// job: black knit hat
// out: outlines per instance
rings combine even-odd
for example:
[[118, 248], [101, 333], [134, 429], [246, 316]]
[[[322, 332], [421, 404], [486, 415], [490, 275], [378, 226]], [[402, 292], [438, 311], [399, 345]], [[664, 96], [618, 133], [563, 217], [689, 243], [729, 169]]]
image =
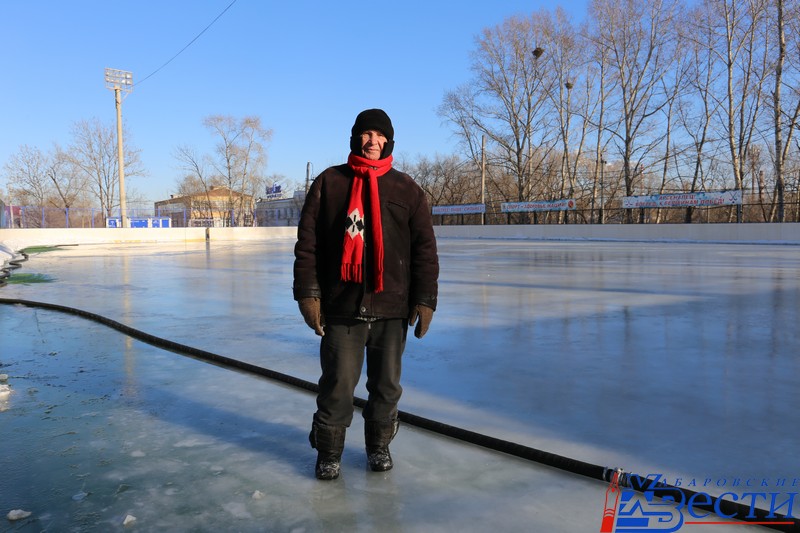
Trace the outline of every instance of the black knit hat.
[[359, 113], [351, 130], [350, 147], [352, 152], [360, 155], [362, 146], [360, 137], [363, 132], [370, 130], [375, 130], [383, 133], [387, 140], [381, 155], [381, 159], [387, 157], [391, 154], [394, 144], [394, 130], [389, 116], [382, 109], [368, 109]]

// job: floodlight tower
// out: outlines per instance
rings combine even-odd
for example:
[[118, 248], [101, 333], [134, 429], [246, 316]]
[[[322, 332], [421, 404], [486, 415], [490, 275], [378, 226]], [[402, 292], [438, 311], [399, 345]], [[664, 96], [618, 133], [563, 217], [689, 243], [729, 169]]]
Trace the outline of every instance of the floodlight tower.
[[125, 71], [115, 69], [105, 68], [105, 78], [106, 88], [114, 90], [117, 119], [117, 141], [120, 197], [121, 227], [126, 228], [128, 227], [124, 178], [124, 156], [122, 136], [122, 115], [121, 110], [122, 98], [121, 94], [124, 90], [126, 94], [131, 92], [133, 88], [132, 73]]

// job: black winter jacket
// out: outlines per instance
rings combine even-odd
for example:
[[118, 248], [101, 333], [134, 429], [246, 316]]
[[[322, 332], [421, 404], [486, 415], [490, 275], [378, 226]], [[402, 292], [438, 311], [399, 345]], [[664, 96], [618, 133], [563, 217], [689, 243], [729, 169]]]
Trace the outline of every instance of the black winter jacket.
[[340, 165], [327, 169], [314, 180], [308, 192], [298, 226], [298, 240], [295, 247], [293, 298], [317, 297], [321, 299], [323, 311], [326, 317], [407, 318], [411, 307], [419, 303], [436, 309], [438, 286], [438, 258], [430, 211], [422, 189], [406, 174], [392, 169], [378, 179], [384, 244], [384, 291], [375, 294], [370, 252], [372, 241], [367, 222], [364, 279], [362, 283], [345, 282], [341, 280], [340, 271], [345, 231], [346, 212], [354, 171], [347, 165]]

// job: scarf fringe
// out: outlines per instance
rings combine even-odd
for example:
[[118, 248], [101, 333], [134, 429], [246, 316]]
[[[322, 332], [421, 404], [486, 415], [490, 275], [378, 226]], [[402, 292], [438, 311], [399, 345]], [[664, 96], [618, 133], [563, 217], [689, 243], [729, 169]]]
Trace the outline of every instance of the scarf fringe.
[[350, 281], [360, 283], [363, 278], [363, 266], [360, 264], [341, 264], [341, 279], [345, 281]]

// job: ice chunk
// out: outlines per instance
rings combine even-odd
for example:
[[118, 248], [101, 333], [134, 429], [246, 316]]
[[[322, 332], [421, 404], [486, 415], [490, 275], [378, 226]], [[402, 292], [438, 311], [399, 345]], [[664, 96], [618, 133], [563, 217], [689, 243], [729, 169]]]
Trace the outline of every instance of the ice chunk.
[[10, 521], [17, 521], [29, 517], [33, 513], [23, 510], [17, 509], [9, 512], [6, 518]]

